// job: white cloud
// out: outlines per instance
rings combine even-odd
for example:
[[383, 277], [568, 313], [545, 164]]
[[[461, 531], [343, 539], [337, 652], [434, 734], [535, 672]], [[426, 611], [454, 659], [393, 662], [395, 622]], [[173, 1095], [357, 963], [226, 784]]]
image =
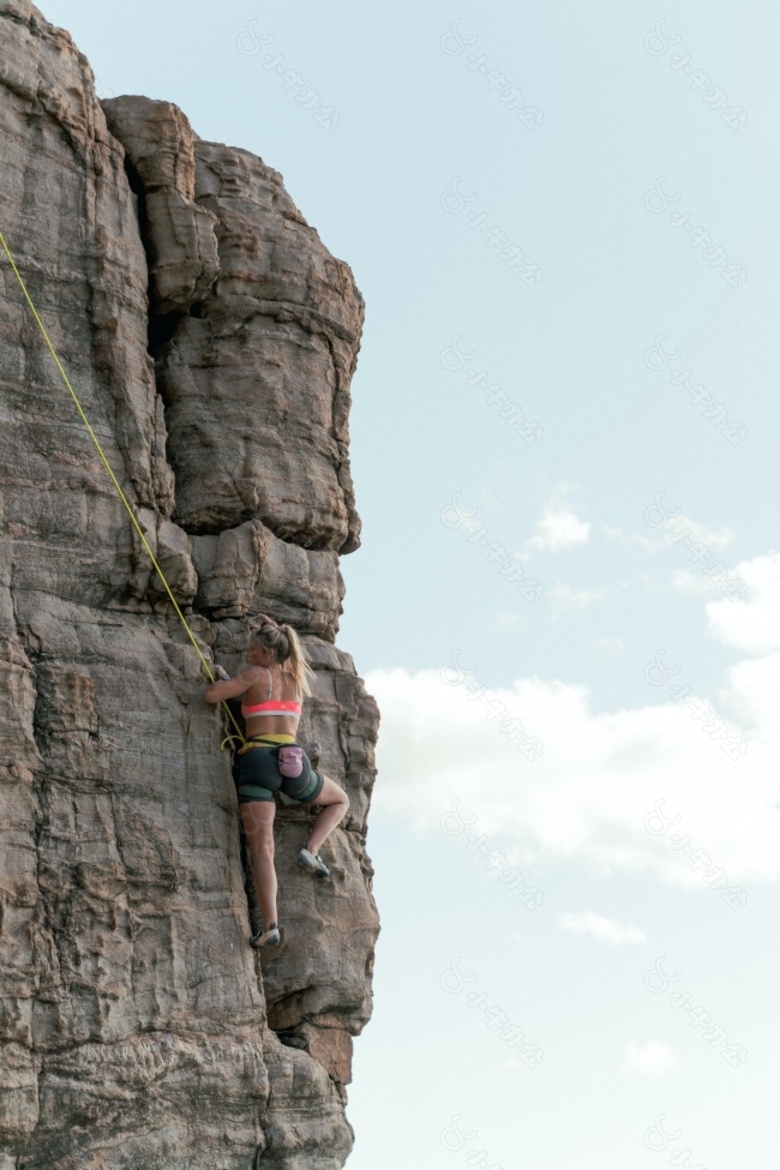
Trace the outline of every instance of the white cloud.
[[579, 589], [573, 589], [565, 584], [557, 583], [549, 591], [550, 600], [553, 613], [557, 613], [572, 610], [583, 610], [590, 604], [604, 600], [608, 594], [606, 588], [589, 589], [585, 588]]
[[602, 534], [608, 539], [624, 544], [637, 544], [645, 549], [647, 553], [652, 555], [664, 546], [664, 540], [659, 536], [654, 538], [640, 534], [634, 534], [626, 533], [623, 529], [602, 524], [601, 529]]
[[685, 596], [696, 598], [721, 594], [721, 587], [708, 576], [700, 573], [696, 574], [684, 569], [675, 572], [671, 579], [672, 588]]
[[561, 917], [558, 922], [558, 928], [573, 932], [590, 934], [596, 939], [608, 941], [614, 944], [635, 943], [643, 943], [647, 941], [646, 935], [637, 927], [619, 922], [596, 914], [592, 910], [578, 914], [568, 914]]
[[715, 529], [710, 528], [688, 516], [683, 512], [670, 521], [662, 531], [663, 538], [674, 544], [670, 537], [673, 529], [691, 529], [690, 537], [693, 542], [700, 541], [709, 546], [725, 546], [733, 542], [736, 536], [734, 530], [726, 526]]
[[733, 602], [726, 598], [706, 604], [706, 610], [711, 633], [720, 640], [750, 654], [757, 655], [780, 650], [780, 553], [772, 553], [738, 563], [734, 572], [748, 587], [748, 602]]
[[567, 508], [547, 509], [536, 525], [535, 534], [528, 542], [529, 547], [556, 551], [573, 545], [587, 543], [591, 524], [579, 520], [574, 512]]
[[[523, 676], [489, 693], [466, 690], [474, 678], [450, 669], [444, 682], [440, 671], [377, 670], [366, 676], [367, 687], [377, 698], [382, 716], [378, 748], [379, 780], [373, 797], [376, 809], [404, 820], [420, 833], [439, 832], [441, 819], [458, 797], [465, 817], [478, 815], [481, 832], [495, 833], [524, 859], [577, 858], [606, 873], [615, 868], [654, 872], [663, 880], [705, 892], [709, 888], [684, 852], [669, 848], [672, 833], [690, 834], [692, 849], [702, 849], [733, 884], [780, 879], [780, 657], [776, 610], [770, 603], [778, 586], [778, 557], [759, 557], [738, 567], [752, 589], [748, 602], [713, 601], [706, 606], [714, 636], [754, 654], [730, 668], [712, 707], [750, 745], [744, 758], [731, 759], [684, 703], [653, 701], [644, 706], [594, 714], [589, 689], [574, 683]], [[498, 729], [506, 720], [493, 699], [543, 743], [542, 755], [524, 754]], [[645, 829], [644, 820], [661, 798], [670, 817], [680, 816], [679, 826], [657, 837]]]
[[558, 551], [564, 548], [587, 543], [590, 531], [590, 523], [580, 520], [566, 498], [572, 487], [564, 482], [557, 486], [535, 526], [533, 535], [523, 545], [521, 559], [526, 560], [530, 559], [530, 550]]
[[[640, 546], [651, 556], [663, 548], [671, 548], [685, 539], [685, 528], [690, 529], [688, 536], [692, 543], [700, 542], [709, 546], [725, 546], [733, 542], [736, 536], [735, 531], [727, 526], [712, 529], [682, 512], [670, 518], [662, 528], [653, 528], [650, 524], [644, 532], [636, 533], [627, 533], [622, 528], [605, 525], [601, 525], [601, 532], [608, 539], [617, 541], [624, 544], [635, 544]], [[680, 529], [680, 541], [675, 542], [672, 536], [673, 531]], [[688, 548], [682, 545], [684, 551]]]
[[665, 1044], [655, 1041], [648, 1041], [642, 1045], [633, 1040], [629, 1040], [625, 1046], [625, 1057], [620, 1070], [625, 1076], [658, 1076], [677, 1070], [678, 1066], [672, 1051]]

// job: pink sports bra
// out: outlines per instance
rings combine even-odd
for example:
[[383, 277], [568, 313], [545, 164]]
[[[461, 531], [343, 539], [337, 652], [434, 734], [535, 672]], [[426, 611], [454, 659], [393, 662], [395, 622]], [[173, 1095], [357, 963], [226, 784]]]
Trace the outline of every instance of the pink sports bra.
[[300, 715], [302, 711], [302, 703], [271, 698], [273, 687], [273, 676], [268, 668], [263, 668], [268, 670], [269, 678], [269, 695], [268, 700], [259, 704], [248, 706], [242, 701], [241, 713], [244, 718], [255, 716], [280, 716]]

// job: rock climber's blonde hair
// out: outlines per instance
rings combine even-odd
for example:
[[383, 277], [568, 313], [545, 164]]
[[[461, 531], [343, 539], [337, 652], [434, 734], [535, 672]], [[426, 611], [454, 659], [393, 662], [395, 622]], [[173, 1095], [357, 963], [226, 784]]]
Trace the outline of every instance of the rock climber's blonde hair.
[[278, 624], [261, 613], [252, 623], [250, 630], [250, 644], [264, 648], [273, 652], [277, 660], [292, 676], [298, 689], [306, 695], [311, 695], [311, 682], [316, 676], [307, 661], [299, 638], [295, 630], [288, 624]]

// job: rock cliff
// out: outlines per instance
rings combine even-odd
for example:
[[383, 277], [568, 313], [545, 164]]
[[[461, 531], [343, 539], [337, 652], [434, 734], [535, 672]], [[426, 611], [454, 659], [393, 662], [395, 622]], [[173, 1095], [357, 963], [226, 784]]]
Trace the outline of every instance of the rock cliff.
[[297, 627], [317, 676], [315, 695], [305, 703], [300, 740], [322, 744], [322, 768], [348, 789], [351, 811], [325, 844], [334, 880], [320, 883], [293, 864], [312, 812], [292, 805], [276, 810], [282, 948], [260, 956], [247, 945], [255, 905], [219, 712], [201, 700], [207, 679], [54, 368], [4, 255], [0, 255], [0, 1078], [0, 1170], [127, 1170], [131, 1168], [331, 1170], [342, 1166], [353, 1141], [344, 1112], [352, 1042], [370, 1016], [373, 951], [378, 925], [365, 842], [378, 714], [348, 655], [334, 645], [344, 591], [338, 560], [360, 542], [348, 456], [349, 391], [363, 322], [363, 302], [347, 264], [333, 258], [294, 206], [278, 173], [247, 151], [201, 141], [176, 106], [137, 96], [97, 101], [91, 69], [66, 32], [52, 27], [27, 0], [0, 0], [0, 224], [55, 346], [204, 653], [232, 670], [243, 660], [246, 616], [262, 611]]

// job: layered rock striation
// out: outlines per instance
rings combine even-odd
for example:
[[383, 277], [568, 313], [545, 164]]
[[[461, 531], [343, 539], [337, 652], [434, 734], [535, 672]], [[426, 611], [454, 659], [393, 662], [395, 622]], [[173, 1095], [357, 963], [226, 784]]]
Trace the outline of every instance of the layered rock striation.
[[247, 946], [253, 897], [219, 711], [203, 703], [203, 669], [156, 576], [49, 356], [4, 256], [0, 262], [0, 1170], [167, 1168], [337, 1170], [353, 1144], [344, 1112], [352, 1041], [370, 1016], [373, 950], [378, 928], [365, 843], [378, 717], [349, 656], [334, 645], [344, 591], [338, 560], [360, 542], [348, 456], [349, 391], [363, 322], [363, 302], [348, 266], [333, 258], [294, 206], [277, 172], [246, 151], [200, 141], [176, 106], [137, 96], [97, 101], [90, 67], [66, 33], [51, 26], [27, 0], [0, 0], [0, 224], [65, 368], [204, 653], [232, 670], [244, 656], [246, 616], [263, 611], [297, 627], [316, 673], [315, 696], [305, 703], [300, 740], [322, 744], [321, 768], [348, 789], [351, 811], [326, 844], [334, 879], [320, 884], [293, 864], [312, 812], [292, 805], [277, 810], [277, 859], [284, 944], [263, 957]]

